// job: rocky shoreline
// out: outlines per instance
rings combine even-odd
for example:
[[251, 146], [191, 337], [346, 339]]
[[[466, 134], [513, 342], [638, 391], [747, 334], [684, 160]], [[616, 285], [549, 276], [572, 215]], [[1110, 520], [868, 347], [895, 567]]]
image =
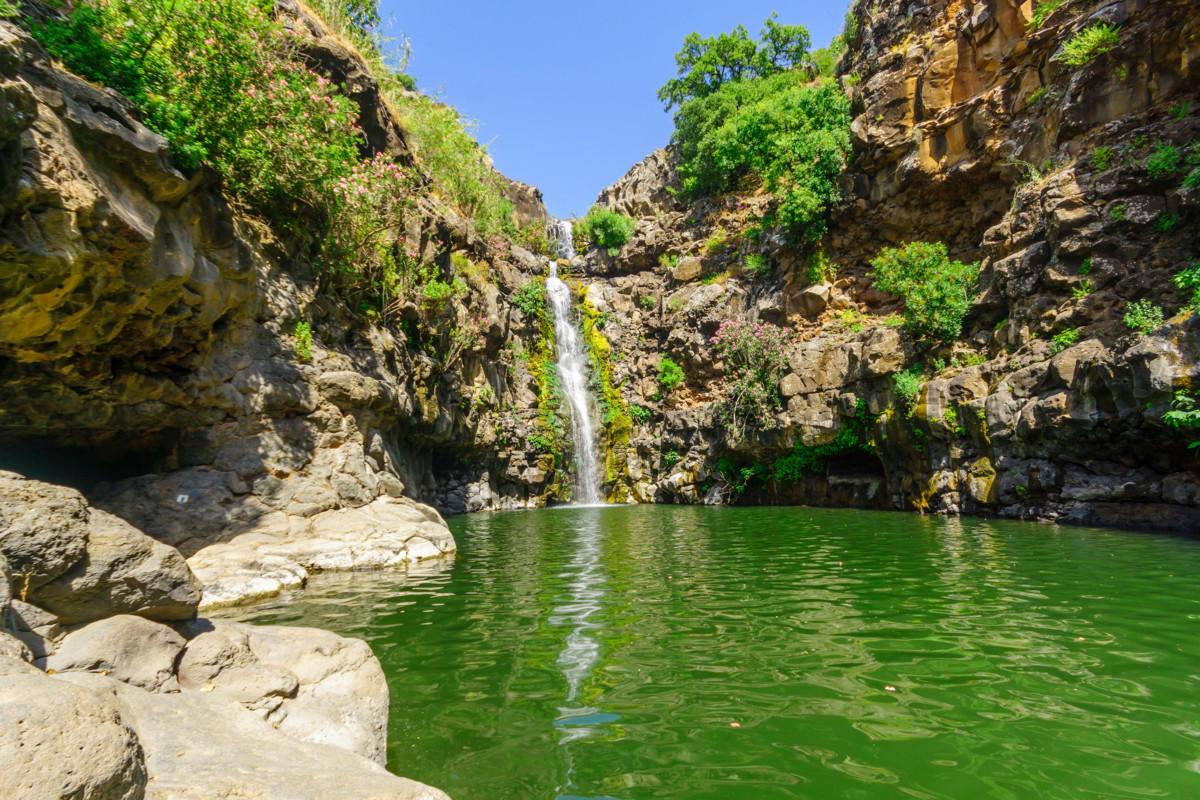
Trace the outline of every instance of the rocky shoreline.
[[[364, 642], [309, 628], [260, 627], [196, 616], [203, 607], [256, 599], [284, 582], [276, 574], [286, 570], [291, 586], [302, 585], [309, 569], [403, 568], [406, 563], [453, 553], [453, 538], [433, 510], [395, 501], [357, 512], [343, 524], [376, 523], [379, 534], [367, 543], [345, 546], [332, 523], [313, 525], [314, 535], [259, 532], [223, 545], [220, 556], [206, 557], [204, 548], [186, 562], [177, 549], [154, 540], [116, 516], [92, 506], [76, 491], [0, 472], [0, 719], [0, 762], [8, 796], [25, 800], [64, 796], [99, 799], [253, 797], [324, 798], [338, 796], [406, 800], [443, 800], [444, 793], [385, 771], [389, 692], [380, 663]], [[199, 562], [203, 580], [188, 565]]]

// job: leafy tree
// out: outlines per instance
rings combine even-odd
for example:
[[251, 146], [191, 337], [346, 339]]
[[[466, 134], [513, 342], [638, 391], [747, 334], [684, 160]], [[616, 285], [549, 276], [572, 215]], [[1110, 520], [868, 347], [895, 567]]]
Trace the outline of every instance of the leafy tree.
[[714, 37], [702, 37], [695, 31], [686, 37], [682, 48], [676, 55], [677, 77], [670, 80], [659, 90], [658, 96], [668, 110], [692, 100], [710, 96], [729, 82], [772, 75], [800, 65], [806, 57], [812, 40], [806, 28], [796, 25], [781, 25], [774, 14], [764, 22], [758, 42], [753, 41], [743, 25]]
[[900, 248], [885, 248], [872, 262], [874, 283], [883, 291], [898, 296], [905, 301], [904, 317], [905, 325], [914, 335], [949, 341], [958, 336], [978, 281], [979, 265], [950, 260], [944, 243], [915, 242]]

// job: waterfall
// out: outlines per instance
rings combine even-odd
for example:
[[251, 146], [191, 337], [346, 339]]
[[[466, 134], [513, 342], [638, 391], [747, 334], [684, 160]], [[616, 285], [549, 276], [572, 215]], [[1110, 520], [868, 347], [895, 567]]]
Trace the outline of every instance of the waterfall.
[[[557, 370], [563, 394], [569, 407], [576, 474], [576, 492], [573, 499], [578, 503], [588, 505], [602, 503], [600, 483], [587, 378], [587, 359], [580, 330], [572, 318], [571, 290], [558, 276], [558, 263], [551, 259], [546, 288], [554, 320], [557, 352]], [[557, 244], [560, 257], [569, 261], [575, 255], [572, 237], [572, 224], [565, 220], [558, 220], [552, 223], [551, 232]]]

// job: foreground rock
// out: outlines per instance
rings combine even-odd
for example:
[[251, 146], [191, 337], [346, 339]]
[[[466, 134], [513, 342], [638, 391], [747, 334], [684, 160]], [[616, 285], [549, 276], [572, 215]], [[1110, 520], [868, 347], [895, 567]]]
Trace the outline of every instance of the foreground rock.
[[389, 693], [381, 666], [365, 643], [313, 628], [259, 627], [232, 622], [199, 620], [187, 628], [201, 632], [189, 641], [178, 666], [178, 682], [183, 691], [202, 691], [237, 702], [291, 737], [304, 741], [335, 746], [363, 756], [381, 765], [385, 764]]
[[63, 678], [113, 698], [138, 734], [145, 754], [146, 769], [151, 777], [146, 796], [150, 800], [212, 800], [219, 797], [241, 800], [327, 800], [331, 798], [354, 798], [358, 800], [449, 800], [447, 795], [431, 787], [395, 776], [367, 759], [336, 747], [297, 741], [225, 698], [201, 693], [155, 694], [97, 675], [70, 675]]
[[76, 798], [80, 800], [140, 800], [146, 796], [147, 772], [139, 737], [121, 713], [114, 698], [50, 678], [29, 666], [0, 657], [0, 777], [4, 797], [13, 800], [46, 800], [50, 798]]
[[134, 686], [156, 691], [177, 691], [178, 685], [174, 675], [175, 666], [184, 645], [184, 639], [171, 628], [139, 617], [124, 615], [95, 622], [66, 636], [54, 654], [47, 658], [47, 670], [59, 673], [74, 671], [98, 672]]
[[33, 480], [14, 473], [0, 471], [0, 555], [7, 560], [9, 576], [2, 599], [13, 594], [54, 614], [63, 625], [86, 622], [117, 614], [130, 613], [162, 621], [186, 620], [194, 616], [200, 597], [200, 587], [178, 550], [157, 542], [119, 518], [90, 506], [77, 490]]
[[305, 584], [309, 571], [394, 568], [454, 553], [456, 542], [435, 510], [405, 499], [384, 497], [360, 508], [325, 511], [309, 519], [276, 514], [265, 516], [254, 529], [227, 542], [204, 547], [187, 561], [204, 586], [201, 608], [208, 609], [262, 599]]

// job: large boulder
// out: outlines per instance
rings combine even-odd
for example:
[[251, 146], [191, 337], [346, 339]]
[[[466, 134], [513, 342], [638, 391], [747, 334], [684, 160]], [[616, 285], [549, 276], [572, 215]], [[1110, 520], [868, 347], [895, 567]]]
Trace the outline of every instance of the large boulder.
[[88, 508], [83, 496], [76, 490], [28, 479], [12, 472], [0, 472], [0, 553], [5, 556], [16, 588], [13, 593], [20, 597], [61, 575], [84, 556], [88, 532]]
[[381, 497], [359, 508], [328, 510], [309, 518], [273, 513], [262, 518], [254, 528], [230, 540], [200, 549], [187, 562], [204, 586], [200, 609], [210, 609], [262, 599], [305, 584], [309, 572], [399, 567], [451, 554], [456, 548], [452, 534], [435, 510], [404, 498]]
[[212, 800], [217, 797], [241, 800], [327, 800], [331, 798], [354, 798], [358, 800], [449, 800], [448, 796], [434, 788], [393, 775], [374, 762], [339, 748], [300, 741], [287, 735], [230, 700], [213, 692], [152, 693], [94, 674], [62, 675], [62, 680], [113, 694], [140, 738], [152, 781], [146, 794], [147, 800]]
[[88, 535], [84, 557], [66, 572], [36, 590], [31, 597], [34, 602], [57, 615], [62, 624], [73, 624], [92, 621], [116, 614], [136, 614], [153, 620], [170, 621], [186, 620], [194, 616], [201, 597], [201, 587], [181, 554], [174, 548], [156, 541], [116, 516], [98, 509], [91, 509], [88, 527]]
[[54, 797], [75, 800], [142, 800], [145, 796], [147, 776], [143, 754], [138, 738], [111, 699], [48, 677], [28, 666], [0, 657], [0, 758], [0, 789], [7, 800], [47, 800]]
[[47, 669], [59, 673], [72, 671], [99, 672], [125, 683], [154, 691], [170, 691], [179, 688], [174, 674], [176, 663], [185, 643], [184, 639], [170, 627], [131, 615], [120, 615], [93, 623], [66, 636], [55, 653], [46, 660]]
[[280, 731], [300, 740], [330, 745], [361, 755], [385, 765], [389, 694], [382, 668], [368, 646], [362, 641], [311, 628], [259, 627], [232, 622], [199, 620], [188, 629], [204, 631], [190, 640], [179, 662], [178, 676], [181, 689], [206, 691], [234, 700], [268, 720]]

